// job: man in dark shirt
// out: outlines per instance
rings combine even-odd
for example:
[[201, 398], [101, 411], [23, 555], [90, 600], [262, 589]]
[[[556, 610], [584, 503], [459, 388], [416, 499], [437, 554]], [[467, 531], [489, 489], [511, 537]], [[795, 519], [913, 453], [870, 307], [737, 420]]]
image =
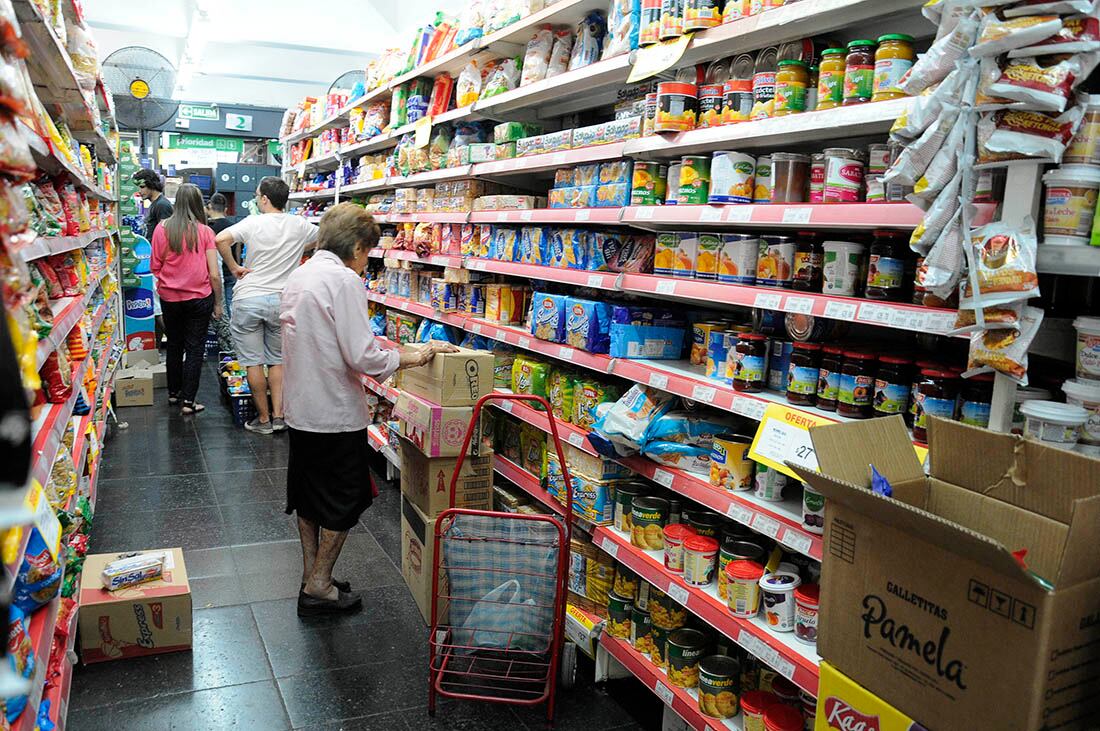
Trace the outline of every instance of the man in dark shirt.
[[[233, 352], [233, 346], [229, 326], [233, 290], [236, 280], [223, 260], [222, 265], [222, 280], [224, 284], [224, 308], [222, 318], [215, 323], [220, 349], [226, 352]], [[226, 217], [227, 199], [222, 193], [214, 193], [206, 203], [205, 210], [207, 217], [207, 224], [217, 235], [232, 225], [232, 221]], [[235, 256], [240, 262], [240, 251], [235, 251]]]
[[138, 187], [139, 196], [151, 203], [145, 221], [145, 236], [150, 243], [157, 226], [172, 215], [173, 211], [172, 203], [163, 195], [164, 183], [160, 177], [155, 171], [148, 169], [142, 169], [133, 174], [132, 179]]

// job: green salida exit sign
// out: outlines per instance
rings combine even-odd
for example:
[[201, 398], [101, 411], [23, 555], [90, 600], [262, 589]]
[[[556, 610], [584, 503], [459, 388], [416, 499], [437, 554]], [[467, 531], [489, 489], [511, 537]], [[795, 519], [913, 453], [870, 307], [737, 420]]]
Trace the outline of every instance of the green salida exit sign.
[[211, 105], [181, 103], [178, 112], [178, 117], [182, 119], [213, 121], [218, 121], [220, 118], [220, 113], [218, 107]]

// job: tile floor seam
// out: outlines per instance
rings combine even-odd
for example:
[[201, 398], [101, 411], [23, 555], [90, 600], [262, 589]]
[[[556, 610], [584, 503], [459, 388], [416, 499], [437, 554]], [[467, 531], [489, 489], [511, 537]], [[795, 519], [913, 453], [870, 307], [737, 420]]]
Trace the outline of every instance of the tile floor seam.
[[277, 689], [277, 678], [273, 677], [269, 679], [248, 681], [241, 683], [230, 683], [225, 685], [206, 688], [161, 692], [143, 698], [96, 705], [82, 706], [74, 708], [70, 706], [67, 710], [72, 711], [84, 712], [99, 709], [110, 708], [128, 703], [155, 699], [194, 694], [214, 690], [220, 690], [268, 682], [275, 684]]
[[[279, 678], [276, 674], [267, 645], [263, 638], [263, 634], [260, 630], [259, 621], [252, 606], [253, 602], [247, 604], [255, 628], [260, 639], [260, 644], [263, 649], [265, 658], [277, 693], [289, 728], [294, 729], [294, 724], [281, 687], [279, 683]], [[234, 566], [236, 570], [235, 560], [234, 560]]]

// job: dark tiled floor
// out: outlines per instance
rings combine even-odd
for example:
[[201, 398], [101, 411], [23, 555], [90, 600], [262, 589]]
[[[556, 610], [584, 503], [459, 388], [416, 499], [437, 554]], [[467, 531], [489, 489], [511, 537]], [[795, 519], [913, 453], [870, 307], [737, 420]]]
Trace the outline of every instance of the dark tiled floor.
[[[365, 611], [351, 617], [299, 620], [294, 611], [302, 563], [293, 520], [282, 512], [285, 487], [286, 436], [259, 437], [236, 428], [218, 401], [214, 370], [206, 369], [200, 397], [209, 410], [186, 419], [165, 405], [166, 393], [158, 389], [155, 407], [119, 409], [119, 418], [130, 426], [117, 431], [105, 450], [90, 550], [100, 552], [183, 546], [194, 600], [194, 649], [190, 652], [105, 663], [76, 670], [67, 723], [72, 731], [174, 729], [198, 730], [235, 728], [262, 731], [297, 729], [330, 731], [446, 729], [468, 731], [544, 729], [542, 713], [487, 704], [446, 702], [431, 720], [426, 713], [427, 629], [401, 578], [399, 563], [399, 499], [396, 485], [381, 485], [382, 493], [347, 540], [336, 573], [364, 592]], [[577, 688], [559, 691], [558, 730], [659, 729], [662, 707], [652, 694], [633, 680], [616, 681], [598, 689], [591, 683], [592, 665], [582, 660]]]

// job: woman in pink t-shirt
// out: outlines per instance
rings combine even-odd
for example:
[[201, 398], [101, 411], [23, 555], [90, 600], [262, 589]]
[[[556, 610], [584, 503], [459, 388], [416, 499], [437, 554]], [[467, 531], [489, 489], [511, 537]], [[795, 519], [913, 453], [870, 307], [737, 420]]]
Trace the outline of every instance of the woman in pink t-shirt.
[[184, 184], [176, 192], [173, 215], [157, 227], [152, 239], [151, 270], [156, 278], [157, 293], [160, 297], [167, 339], [167, 384], [170, 404], [182, 403], [182, 414], [192, 414], [204, 410], [204, 406], [195, 402], [199, 384], [206, 336], [210, 320], [220, 318], [222, 310], [222, 290], [219, 259], [214, 232], [207, 226], [202, 196], [196, 185]]

